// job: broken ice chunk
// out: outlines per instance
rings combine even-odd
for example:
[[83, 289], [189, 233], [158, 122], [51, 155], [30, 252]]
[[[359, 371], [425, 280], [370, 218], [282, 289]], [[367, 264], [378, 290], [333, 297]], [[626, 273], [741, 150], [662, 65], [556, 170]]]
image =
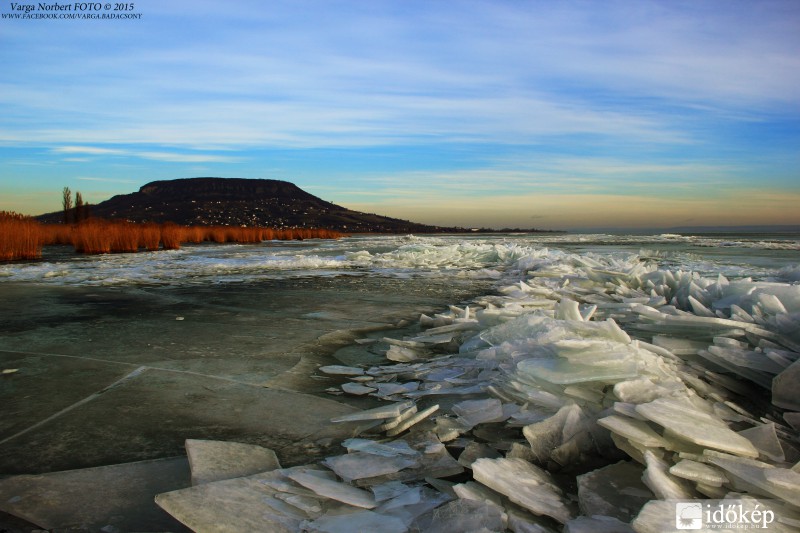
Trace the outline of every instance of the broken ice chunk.
[[578, 302], [567, 298], [562, 298], [555, 308], [555, 319], [568, 320], [583, 321], [583, 317], [580, 312]]
[[684, 459], [673, 466], [669, 468], [669, 473], [680, 478], [692, 481], [714, 487], [720, 487], [729, 481], [722, 471], [710, 465], [686, 459]]
[[341, 387], [343, 391], [349, 394], [356, 395], [363, 395], [371, 393], [377, 390], [376, 388], [366, 386], [355, 383], [348, 382], [342, 385]]
[[773, 469], [768, 469], [764, 471], [764, 476], [769, 483], [784, 490], [791, 491], [795, 494], [800, 494], [800, 473], [788, 469], [778, 468]]
[[399, 455], [412, 456], [418, 456], [419, 452], [410, 447], [404, 440], [397, 440], [386, 443], [381, 443], [367, 439], [355, 438], [344, 440], [342, 445], [347, 448], [349, 452], [358, 451], [386, 457], [394, 457]]
[[499, 422], [504, 420], [502, 405], [500, 400], [491, 398], [479, 400], [466, 400], [453, 405], [452, 410], [459, 418], [462, 423], [467, 426], [474, 426], [482, 423], [491, 422]]
[[327, 366], [322, 366], [318, 369], [326, 374], [335, 375], [341, 375], [356, 376], [363, 375], [365, 371], [361, 368], [339, 365], [329, 365]]
[[453, 486], [454, 493], [461, 499], [468, 499], [480, 501], [485, 501], [488, 503], [493, 503], [498, 506], [502, 506], [502, 496], [494, 491], [479, 483], [472, 481], [467, 481], [469, 482], [458, 484]]
[[436, 427], [435, 432], [441, 442], [448, 442], [458, 438], [458, 436], [465, 433], [471, 429], [469, 426], [465, 426], [459, 419], [442, 416], [436, 417]]
[[184, 442], [191, 470], [192, 478], [192, 485], [198, 485], [209, 482], [246, 476], [281, 468], [278, 458], [273, 450], [256, 445], [234, 442], [188, 439]]
[[667, 349], [672, 353], [679, 356], [696, 355], [699, 351], [708, 348], [708, 343], [704, 341], [696, 341], [687, 339], [677, 338], [667, 336], [655, 335], [652, 340], [654, 345]]
[[583, 385], [575, 386], [570, 385], [564, 388], [564, 394], [571, 397], [593, 404], [600, 404], [605, 396], [604, 393], [596, 390], [592, 390]]
[[278, 492], [273, 495], [273, 497], [293, 506], [310, 515], [318, 514], [322, 512], [322, 507], [320, 501], [316, 498], [301, 495], [284, 493]]
[[370, 487], [374, 495], [377, 502], [380, 502], [392, 499], [405, 493], [409, 490], [409, 487], [403, 483], [395, 480]]
[[728, 428], [726, 424], [717, 417], [694, 409], [689, 402], [668, 398], [660, 398], [649, 403], [637, 405], [636, 411], [646, 418], [668, 429], [675, 435], [691, 443], [748, 457], [758, 457], [758, 451], [750, 441]]
[[401, 383], [373, 383], [372, 386], [378, 389], [376, 395], [385, 396], [390, 396], [396, 394], [402, 394], [414, 391], [419, 388], [419, 382], [411, 381], [413, 382]]
[[624, 402], [638, 404], [652, 401], [657, 398], [670, 395], [673, 391], [668, 388], [660, 386], [647, 377], [638, 377], [638, 378], [617, 383], [614, 386], [614, 393], [617, 398]]
[[642, 480], [659, 499], [691, 499], [696, 496], [693, 490], [682, 480], [669, 474], [667, 463], [658, 457], [649, 450], [644, 452], [644, 457], [647, 467], [643, 476]]
[[597, 423], [613, 432], [638, 443], [646, 447], [666, 447], [667, 445], [663, 438], [654, 431], [646, 422], [617, 415], [612, 415], [598, 420]]
[[558, 357], [556, 358], [532, 358], [521, 361], [517, 366], [517, 371], [554, 384], [564, 385], [587, 382], [602, 381], [614, 381], [636, 377], [638, 373], [638, 366], [635, 360], [621, 360], [599, 364], [585, 364], [572, 362], [565, 358]]
[[414, 505], [419, 503], [422, 497], [422, 491], [420, 486], [407, 486], [405, 491], [398, 494], [388, 501], [383, 502], [380, 506], [375, 509], [376, 512], [383, 513], [408, 506]]
[[729, 489], [724, 486], [720, 486], [718, 487], [698, 482], [695, 485], [696, 490], [701, 494], [711, 499], [723, 499], [729, 493]]
[[401, 362], [409, 362], [418, 360], [423, 355], [422, 350], [416, 350], [412, 348], [394, 345], [391, 345], [389, 349], [386, 353], [386, 358], [392, 361]]
[[438, 404], [428, 408], [423, 411], [418, 413], [397, 425], [397, 426], [385, 432], [387, 436], [394, 436], [399, 434], [416, 424], [426, 419], [440, 408]]
[[441, 368], [433, 370], [425, 375], [425, 381], [431, 381], [435, 382], [444, 381], [450, 379], [456, 378], [463, 375], [466, 371], [464, 368]]
[[362, 452], [355, 452], [327, 458], [322, 463], [330, 468], [345, 481], [349, 482], [358, 479], [368, 478], [393, 473], [405, 468], [414, 466], [418, 463], [415, 458], [404, 456], [389, 457]]
[[403, 411], [414, 404], [410, 401], [404, 401], [367, 410], [331, 419], [331, 422], [345, 422], [371, 420], [377, 420], [396, 417]]
[[589, 423], [587, 419], [579, 405], [573, 404], [562, 407], [557, 413], [543, 421], [523, 427], [523, 434], [530, 444], [533, 454], [539, 463], [545, 463], [552, 457], [555, 450], [579, 436], [588, 438]]
[[289, 478], [319, 495], [354, 506], [370, 509], [376, 506], [374, 496], [370, 493], [347, 484], [323, 478], [310, 473], [296, 472], [288, 473]]
[[800, 473], [787, 469], [775, 468], [768, 464], [759, 461], [706, 450], [707, 461], [725, 470], [734, 487], [738, 490], [756, 491], [782, 500], [800, 508]]
[[418, 409], [416, 405], [414, 405], [409, 408], [396, 417], [388, 421], [379, 427], [379, 431], [385, 431], [396, 427], [403, 422], [418, 412]]
[[615, 402], [613, 406], [614, 412], [629, 418], [640, 420], [647, 420], [635, 411], [635, 404], [623, 402]]
[[777, 462], [783, 462], [785, 458], [784, 452], [776, 432], [776, 427], [774, 423], [768, 423], [738, 432], [738, 434], [745, 437], [757, 448], [761, 456]]
[[[672, 501], [652, 500], [645, 505], [636, 517], [630, 524], [637, 533], [658, 533], [673, 532], [678, 533], [680, 530], [671, 526], [676, 525], [676, 503]], [[697, 502], [694, 511], [697, 515], [688, 515], [692, 517], [698, 516], [702, 518], [703, 506], [701, 502]]]
[[772, 403], [783, 408], [795, 411], [800, 411], [800, 394], [797, 393], [800, 388], [800, 360], [798, 360], [775, 377], [772, 381]]
[[513, 502], [518, 504], [536, 514], [549, 516], [563, 523], [571, 519], [572, 513], [561, 496], [561, 491], [545, 471], [521, 459], [513, 458], [502, 458], [496, 459], [480, 458], [472, 464], [473, 475], [476, 480], [490, 488], [506, 496]]

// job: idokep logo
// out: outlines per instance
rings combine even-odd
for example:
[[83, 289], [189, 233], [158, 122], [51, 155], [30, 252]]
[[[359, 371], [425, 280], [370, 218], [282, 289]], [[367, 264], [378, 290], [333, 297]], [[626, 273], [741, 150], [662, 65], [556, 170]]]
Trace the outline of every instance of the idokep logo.
[[683, 530], [694, 530], [701, 529], [703, 525], [703, 506], [699, 503], [676, 503], [676, 509], [675, 528]]
[[776, 517], [768, 501], [752, 499], [731, 499], [729, 500], [702, 500], [686, 502], [676, 502], [675, 513], [675, 528], [679, 530], [694, 530], [707, 529], [712, 530], [769, 529]]

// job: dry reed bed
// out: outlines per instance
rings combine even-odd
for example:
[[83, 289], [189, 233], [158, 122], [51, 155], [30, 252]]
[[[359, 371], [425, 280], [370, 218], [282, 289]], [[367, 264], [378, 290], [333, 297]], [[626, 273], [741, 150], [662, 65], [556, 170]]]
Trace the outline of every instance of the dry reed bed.
[[41, 225], [28, 217], [15, 213], [2, 211], [0, 215], [0, 260], [5, 261], [17, 259], [35, 259], [41, 257], [41, 245], [44, 233]]
[[166, 250], [179, 249], [182, 243], [214, 242], [219, 243], [256, 243], [269, 240], [334, 239], [342, 237], [342, 233], [324, 229], [279, 229], [255, 227], [199, 226], [183, 226], [172, 223], [159, 224], [91, 219], [75, 225], [53, 224], [44, 225], [29, 217], [10, 212], [0, 212], [0, 261], [40, 258], [43, 245], [73, 245], [77, 253], [89, 254], [118, 253], [133, 253], [141, 250], [154, 251], [160, 247]]

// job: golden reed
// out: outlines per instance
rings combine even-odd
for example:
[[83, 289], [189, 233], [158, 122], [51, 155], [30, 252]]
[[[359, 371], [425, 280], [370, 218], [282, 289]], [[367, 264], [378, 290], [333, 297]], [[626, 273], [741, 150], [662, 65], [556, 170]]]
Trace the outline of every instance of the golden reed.
[[127, 253], [158, 250], [160, 245], [164, 250], [176, 250], [184, 243], [214, 242], [219, 243], [256, 243], [268, 240], [337, 239], [344, 235], [336, 231], [324, 229], [278, 229], [259, 227], [210, 226], [183, 226], [172, 223], [157, 224], [89, 219], [73, 225], [57, 224], [41, 224], [33, 218], [10, 212], [0, 212], [0, 261], [41, 258], [42, 246], [72, 244], [77, 252], [86, 254]]

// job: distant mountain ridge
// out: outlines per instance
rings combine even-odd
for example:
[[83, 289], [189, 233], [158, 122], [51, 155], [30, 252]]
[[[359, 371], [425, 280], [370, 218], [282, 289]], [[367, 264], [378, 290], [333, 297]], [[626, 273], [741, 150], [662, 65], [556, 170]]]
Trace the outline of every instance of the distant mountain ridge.
[[[465, 231], [461, 228], [431, 226], [398, 219], [354, 211], [321, 199], [286, 181], [267, 179], [200, 177], [149, 182], [137, 192], [115, 196], [98, 204], [90, 205], [91, 216], [109, 219], [120, 219], [138, 222], [172, 222], [184, 225], [211, 225], [324, 228], [348, 232], [400, 233], [405, 232], [425, 233], [455, 231]], [[51, 223], [63, 221], [63, 211], [58, 211], [36, 217], [41, 221]]]

